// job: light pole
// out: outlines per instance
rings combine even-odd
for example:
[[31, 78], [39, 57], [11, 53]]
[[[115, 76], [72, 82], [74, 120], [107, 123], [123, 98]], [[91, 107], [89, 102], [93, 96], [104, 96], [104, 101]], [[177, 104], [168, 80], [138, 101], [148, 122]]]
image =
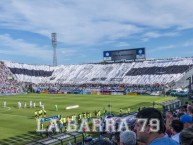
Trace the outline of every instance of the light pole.
[[56, 53], [57, 39], [57, 34], [55, 33], [51, 33], [52, 40], [53, 54], [53, 66], [57, 66], [57, 57]]

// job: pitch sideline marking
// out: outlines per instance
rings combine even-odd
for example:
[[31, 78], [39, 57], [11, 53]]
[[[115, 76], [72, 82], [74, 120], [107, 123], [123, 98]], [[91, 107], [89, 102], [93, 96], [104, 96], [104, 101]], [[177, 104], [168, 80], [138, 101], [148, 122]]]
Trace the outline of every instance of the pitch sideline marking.
[[4, 110], [1, 112], [10, 111], [11, 109], [11, 107], [3, 107], [1, 108], [6, 108], [8, 109], [4, 111]]

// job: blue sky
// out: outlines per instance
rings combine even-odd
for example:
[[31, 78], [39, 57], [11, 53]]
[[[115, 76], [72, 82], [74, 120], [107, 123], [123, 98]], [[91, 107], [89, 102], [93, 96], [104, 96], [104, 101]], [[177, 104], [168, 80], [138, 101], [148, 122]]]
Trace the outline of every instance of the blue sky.
[[193, 0], [163, 0], [161, 1], [149, 0], [70, 0], [6, 0], [0, 0], [0, 60], [6, 60], [30, 64], [52, 64], [51, 32], [56, 32], [58, 41], [57, 50], [58, 64], [78, 64], [92, 62], [98, 62], [103, 60], [103, 51], [133, 48], [138, 48], [145, 47], [147, 58], [155, 58], [186, 57], [193, 56]]

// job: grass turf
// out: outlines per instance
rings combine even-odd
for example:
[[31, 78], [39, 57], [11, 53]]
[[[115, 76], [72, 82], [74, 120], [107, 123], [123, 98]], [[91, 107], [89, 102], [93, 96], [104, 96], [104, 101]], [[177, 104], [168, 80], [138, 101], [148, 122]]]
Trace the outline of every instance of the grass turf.
[[[128, 105], [130, 107], [132, 112], [137, 111], [138, 107], [152, 106], [152, 102], [154, 101], [157, 103], [166, 102], [164, 101], [175, 99], [174, 97], [152, 96], [124, 96], [102, 95], [65, 95], [31, 94], [15, 96], [10, 96], [0, 97], [0, 138], [0, 144], [21, 144], [25, 142], [29, 142], [29, 141], [39, 137], [33, 132], [36, 131], [37, 126], [36, 122], [34, 118], [34, 112], [39, 109], [39, 100], [45, 105], [45, 109], [47, 112], [47, 117], [51, 116], [60, 115], [64, 116], [76, 114], [84, 112], [94, 112], [94, 110], [101, 110], [105, 107], [109, 112], [108, 107], [109, 102], [111, 102], [112, 108], [112, 112], [115, 114], [119, 114], [119, 109], [123, 107], [123, 112], [127, 112]], [[25, 101], [27, 104], [27, 108], [18, 109], [17, 104], [19, 100], [22, 104], [22, 108]], [[79, 105], [79, 108], [67, 110], [65, 110], [65, 107], [74, 105]], [[36, 108], [29, 108], [29, 102], [31, 101], [36, 102]], [[3, 109], [3, 103], [5, 100], [7, 103], [7, 107]], [[54, 106], [56, 103], [58, 106], [58, 111], [55, 110]], [[158, 107], [162, 106], [155, 106]]]

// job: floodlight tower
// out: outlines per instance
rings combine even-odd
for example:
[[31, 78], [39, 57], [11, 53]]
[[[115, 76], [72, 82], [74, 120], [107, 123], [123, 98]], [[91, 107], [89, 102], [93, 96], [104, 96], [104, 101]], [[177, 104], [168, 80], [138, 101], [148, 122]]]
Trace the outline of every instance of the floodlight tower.
[[57, 57], [56, 53], [57, 39], [57, 34], [55, 33], [51, 33], [52, 40], [53, 54], [53, 66], [57, 66]]

